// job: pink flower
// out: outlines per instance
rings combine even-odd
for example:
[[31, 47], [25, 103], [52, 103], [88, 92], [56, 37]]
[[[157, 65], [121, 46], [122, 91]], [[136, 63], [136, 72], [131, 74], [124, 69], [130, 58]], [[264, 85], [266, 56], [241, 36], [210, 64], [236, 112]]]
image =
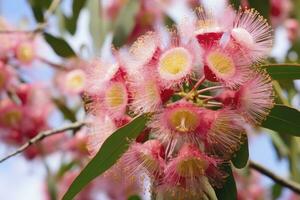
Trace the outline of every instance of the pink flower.
[[156, 140], [149, 140], [142, 144], [138, 143], [133, 143], [128, 151], [125, 153], [124, 158], [125, 165], [128, 171], [136, 173], [141, 175], [145, 174], [156, 179], [159, 179], [163, 172], [165, 166], [164, 157], [164, 148], [160, 141]]
[[271, 49], [273, 44], [273, 32], [271, 27], [268, 23], [267, 20], [262, 17], [257, 11], [253, 9], [249, 9], [243, 10], [240, 9], [237, 13], [234, 22], [233, 26], [231, 30], [231, 37], [234, 43], [238, 45], [241, 50], [250, 57], [252, 61], [257, 61], [267, 56]]
[[263, 72], [258, 73], [254, 73], [248, 81], [244, 84], [236, 91], [227, 91], [223, 94], [219, 95], [218, 99], [220, 99], [225, 105], [237, 110], [250, 124], [255, 125], [259, 125], [265, 118], [269, 113], [274, 104], [274, 98], [273, 89], [270, 76]]
[[239, 50], [228, 48], [223, 48], [218, 45], [214, 45], [206, 51], [205, 56], [205, 60], [204, 73], [207, 80], [215, 82], [219, 82], [229, 87], [234, 88], [247, 81], [249, 73], [251, 69], [250, 67], [251, 63], [249, 59], [243, 54]]

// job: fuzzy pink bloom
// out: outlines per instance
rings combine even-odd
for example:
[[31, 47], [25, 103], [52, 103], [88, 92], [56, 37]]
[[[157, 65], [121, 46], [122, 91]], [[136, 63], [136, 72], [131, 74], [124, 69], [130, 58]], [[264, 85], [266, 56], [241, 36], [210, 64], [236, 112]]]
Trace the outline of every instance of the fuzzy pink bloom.
[[206, 147], [208, 151], [217, 156], [219, 156], [223, 159], [230, 159], [233, 153], [237, 151], [240, 147], [240, 146], [244, 141], [246, 135], [245, 130], [243, 126], [244, 122], [242, 116], [233, 111], [224, 109], [226, 110], [210, 111], [206, 111], [207, 115], [202, 117], [209, 118], [210, 122], [210, 126], [204, 140], [206, 140]]
[[98, 115], [100, 116], [92, 116], [91, 125], [90, 123], [89, 129], [89, 133], [87, 141], [87, 148], [92, 157], [93, 156], [99, 151], [99, 150], [106, 139], [115, 131], [120, 127], [126, 124], [131, 120], [130, 117], [124, 115], [123, 117], [117, 120], [115, 120], [108, 116]]
[[14, 103], [8, 99], [5, 99], [0, 101], [0, 111], [1, 115], [0, 116], [0, 127], [2, 128], [6, 128], [16, 130], [18, 130], [20, 124], [24, 116], [24, 108]]
[[157, 110], [161, 108], [163, 102], [161, 86], [155, 78], [156, 77], [151, 77], [151, 75], [152, 74], [148, 75], [145, 74], [144, 76], [139, 76], [131, 79], [130, 82], [129, 87], [132, 94], [131, 98], [130, 107], [134, 112], [138, 114], [143, 113], [152, 112]]
[[220, 82], [226, 86], [233, 88], [235, 88], [241, 84], [247, 81], [251, 69], [250, 67], [251, 63], [249, 59], [237, 49], [226, 48], [222, 48], [222, 47], [218, 45], [214, 45], [206, 51], [205, 56], [205, 60], [204, 73], [206, 78], [210, 81], [216, 82]]
[[227, 91], [223, 94], [219, 95], [218, 99], [222, 101], [225, 105], [237, 110], [241, 115], [243, 115], [247, 122], [253, 125], [259, 125], [265, 118], [269, 113], [274, 104], [274, 96], [272, 84], [271, 79], [264, 71], [260, 73], [254, 73], [248, 81], [244, 84], [236, 91]]
[[[172, 196], [177, 198], [178, 196], [184, 199], [200, 199], [206, 196], [215, 197], [214, 192], [208, 193], [207, 194], [208, 190], [212, 188], [210, 181], [209, 183], [210, 175], [211, 170], [217, 171], [217, 168], [221, 161], [209, 157], [202, 153], [194, 144], [185, 143], [180, 149], [178, 155], [168, 163], [165, 169], [165, 176], [163, 182], [162, 189], [163, 193], [167, 193], [169, 197]], [[219, 183], [220, 183], [224, 177], [220, 172]], [[213, 179], [217, 182], [217, 176], [213, 175]]]
[[257, 61], [267, 56], [271, 49], [273, 44], [273, 32], [271, 27], [268, 23], [267, 20], [262, 17], [257, 11], [253, 9], [249, 9], [243, 10], [240, 9], [237, 13], [234, 22], [233, 27], [231, 31], [231, 37], [241, 50], [250, 57], [252, 61]]
[[165, 153], [163, 145], [161, 144], [159, 140], [149, 140], [142, 144], [140, 143], [132, 143], [130, 149], [125, 153], [124, 158], [125, 165], [128, 171], [134, 173], [132, 174], [136, 173], [142, 175], [147, 175], [150, 177], [154, 178], [159, 179], [163, 172], [165, 166], [164, 157], [164, 153]]
[[61, 88], [67, 93], [70, 94], [78, 94], [82, 92], [85, 89], [86, 85], [86, 72], [80, 69], [75, 69], [68, 72], [62, 77], [60, 77], [64, 79], [60, 81]]
[[206, 109], [198, 107], [192, 103], [184, 101], [180, 101], [175, 103], [174, 103], [165, 108], [161, 109], [161, 111], [155, 114], [152, 118], [148, 125], [157, 138], [165, 143], [171, 142], [170, 146], [170, 152], [172, 152], [178, 142], [185, 141], [198, 141], [197, 134], [203, 134], [207, 130], [207, 126], [204, 122], [204, 120], [201, 116], [202, 112]]
[[109, 65], [105, 68], [104, 63], [97, 60], [91, 63], [87, 70], [86, 74], [88, 78], [86, 82], [85, 95], [88, 100], [87, 107], [88, 111], [95, 114], [100, 113], [106, 113], [114, 118], [118, 118], [122, 117], [125, 113], [128, 103], [130, 94], [128, 90], [127, 82], [125, 81], [126, 73], [122, 67], [117, 64]]

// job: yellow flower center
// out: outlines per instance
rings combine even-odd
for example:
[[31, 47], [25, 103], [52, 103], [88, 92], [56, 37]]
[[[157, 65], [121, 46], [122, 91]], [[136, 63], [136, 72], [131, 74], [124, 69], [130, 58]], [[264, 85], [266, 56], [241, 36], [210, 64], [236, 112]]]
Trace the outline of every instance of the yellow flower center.
[[196, 129], [198, 125], [198, 116], [194, 113], [189, 110], [185, 109], [178, 109], [180, 110], [175, 110], [174, 112], [170, 114], [169, 121], [170, 125], [177, 131], [184, 133], [192, 131]]
[[16, 126], [20, 121], [22, 117], [22, 113], [20, 111], [16, 110], [11, 110], [11, 111], [4, 113], [2, 117], [1, 118], [1, 122], [6, 126], [12, 127], [10, 126]]
[[187, 158], [178, 163], [176, 169], [177, 173], [181, 176], [186, 177], [195, 176], [199, 176], [204, 175], [206, 168], [207, 170], [208, 164], [205, 160], [198, 158]]
[[34, 57], [34, 50], [32, 45], [28, 43], [24, 43], [20, 44], [17, 50], [17, 59], [22, 62], [25, 63], [27, 63], [32, 61]]
[[67, 87], [73, 89], [79, 89], [84, 87], [85, 83], [85, 76], [83, 72], [79, 71], [73, 71], [75, 72], [70, 72], [67, 76]]
[[213, 52], [208, 55], [207, 60], [209, 66], [212, 71], [218, 75], [225, 76], [232, 76], [235, 72], [235, 66], [233, 61], [232, 58], [227, 55], [220, 52]]
[[177, 48], [175, 48], [168, 51], [163, 54], [159, 62], [159, 70], [160, 74], [175, 75], [182, 73], [189, 67], [190, 67], [191, 61], [191, 56], [187, 50], [183, 48], [179, 47]]
[[125, 86], [119, 83], [115, 83], [109, 88], [108, 89], [106, 93], [106, 101], [110, 107], [114, 108], [121, 106], [126, 100], [126, 91]]

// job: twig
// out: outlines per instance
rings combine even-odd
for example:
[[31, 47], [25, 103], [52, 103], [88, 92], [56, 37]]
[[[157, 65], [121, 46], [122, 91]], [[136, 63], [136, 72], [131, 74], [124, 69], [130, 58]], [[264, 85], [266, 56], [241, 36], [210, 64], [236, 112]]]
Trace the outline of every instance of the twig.
[[51, 61], [47, 60], [47, 59], [42, 57], [38, 57], [39, 61], [40, 61], [50, 66], [59, 70], [66, 71], [67, 69], [67, 67], [60, 64], [54, 63]]
[[49, 136], [64, 132], [65, 131], [69, 130], [73, 130], [78, 129], [85, 125], [85, 122], [76, 122], [61, 128], [50, 130], [45, 131], [41, 132], [37, 135], [24, 144], [14, 152], [5, 157], [0, 160], [0, 164], [1, 163], [10, 158], [24, 151], [29, 147], [32, 145], [37, 143], [41, 141], [45, 138]]
[[270, 178], [277, 183], [288, 188], [296, 193], [300, 194], [300, 184], [297, 183], [293, 181], [285, 179], [279, 176], [257, 163], [252, 161], [249, 161], [249, 167], [256, 170], [257, 171], [261, 173]]

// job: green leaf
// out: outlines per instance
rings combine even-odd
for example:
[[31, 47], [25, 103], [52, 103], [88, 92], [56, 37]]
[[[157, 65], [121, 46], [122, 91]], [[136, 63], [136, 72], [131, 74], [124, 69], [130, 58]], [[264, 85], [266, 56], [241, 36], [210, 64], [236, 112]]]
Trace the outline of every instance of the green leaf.
[[74, 51], [64, 39], [59, 37], [56, 37], [48, 33], [44, 33], [45, 38], [48, 43], [52, 48], [55, 52], [57, 54], [62, 57], [69, 57], [76, 56], [75, 52]]
[[264, 18], [269, 19], [270, 9], [270, 0], [249, 0], [250, 7], [255, 8]]
[[277, 183], [275, 183], [272, 187], [272, 199], [275, 200], [281, 196], [282, 190], [282, 186]]
[[44, 22], [43, 4], [43, 1], [37, 0], [30, 0], [29, 2], [31, 6], [31, 8], [33, 12], [33, 14], [35, 18], [37, 21], [38, 22]]
[[267, 69], [266, 70], [273, 79], [300, 79], [300, 64], [268, 64], [270, 65], [264, 65], [260, 67]]
[[96, 155], [87, 165], [81, 172], [73, 182], [65, 194], [62, 200], [71, 200], [90, 182], [95, 178], [103, 173], [113, 165], [128, 148], [130, 140], [136, 138], [143, 130], [149, 118], [145, 115], [140, 115], [134, 119], [129, 123], [116, 131], [105, 141], [100, 149]]
[[53, 101], [55, 104], [59, 109], [62, 113], [65, 119], [67, 119], [71, 121], [71, 122], [75, 122], [77, 121], [75, 112], [68, 107], [62, 99], [59, 99], [53, 98]]
[[233, 6], [235, 9], [239, 9], [239, 8], [241, 4], [239, 3], [241, 3], [240, 0], [230, 0], [230, 2]]
[[141, 200], [141, 198], [137, 195], [133, 195], [131, 196], [126, 200]]
[[113, 43], [115, 47], [119, 47], [123, 45], [126, 41], [129, 35], [132, 31], [135, 25], [135, 18], [137, 13], [138, 13], [140, 6], [140, 2], [137, 0], [130, 0], [121, 10], [116, 20], [114, 28], [114, 34]]
[[276, 104], [273, 108], [265, 121], [263, 122], [262, 127], [264, 127], [275, 131], [282, 134], [289, 134], [295, 136], [300, 136], [300, 113], [297, 109], [282, 105]]
[[68, 17], [64, 16], [66, 29], [73, 35], [74, 33], [75, 35], [77, 25], [77, 21], [81, 10], [84, 6], [87, 0], [73, 0], [72, 8], [72, 12], [73, 12], [71, 17]]
[[235, 156], [231, 160], [234, 166], [239, 169], [244, 168], [247, 164], [249, 157], [248, 140], [248, 138], [246, 138], [245, 142], [241, 145], [240, 149], [236, 152]]
[[100, 1], [99, 1], [92, 0], [87, 2], [87, 9], [88, 7], [90, 21], [89, 22], [89, 30], [91, 34], [93, 41], [93, 47], [95, 52], [100, 49], [104, 41], [106, 35], [110, 28], [112, 23], [104, 19], [103, 14], [101, 3]]
[[231, 167], [229, 164], [227, 167], [226, 165], [225, 171], [227, 172], [228, 176], [224, 185], [222, 188], [218, 189], [215, 190], [217, 196], [219, 200], [236, 200], [237, 198], [237, 190], [235, 180], [233, 176]]

